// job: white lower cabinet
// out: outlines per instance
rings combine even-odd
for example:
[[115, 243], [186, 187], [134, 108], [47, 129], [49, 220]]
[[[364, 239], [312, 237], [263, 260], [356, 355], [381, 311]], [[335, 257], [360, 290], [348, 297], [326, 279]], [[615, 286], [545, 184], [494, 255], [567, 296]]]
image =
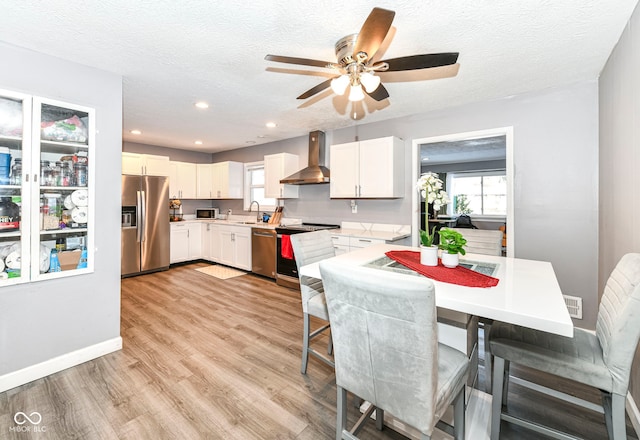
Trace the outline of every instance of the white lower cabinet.
[[336, 255], [340, 255], [346, 253], [350, 251], [349, 246], [349, 236], [337, 235], [332, 235], [332, 240], [335, 252]]
[[193, 222], [195, 223], [172, 223], [170, 226], [170, 263], [175, 263], [194, 260], [202, 258], [202, 224]]
[[220, 226], [220, 244], [219, 263], [251, 271], [251, 229], [239, 226]]
[[357, 237], [344, 235], [332, 235], [332, 240], [336, 255], [342, 254], [372, 245], [385, 243], [385, 240], [381, 239], [377, 239]]
[[250, 271], [251, 269], [251, 228], [249, 227], [209, 223], [205, 223], [202, 229], [202, 258], [214, 262]]
[[174, 263], [188, 261], [189, 255], [189, 230], [186, 224], [170, 224], [170, 263]]

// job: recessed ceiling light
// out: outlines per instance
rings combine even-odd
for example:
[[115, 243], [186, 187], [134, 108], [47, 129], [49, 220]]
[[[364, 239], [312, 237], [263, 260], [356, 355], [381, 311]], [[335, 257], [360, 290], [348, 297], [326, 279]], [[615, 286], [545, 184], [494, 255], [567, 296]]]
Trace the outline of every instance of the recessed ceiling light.
[[246, 141], [246, 144], [254, 144], [257, 142], [253, 141]]
[[193, 143], [197, 145], [201, 145], [204, 143], [200, 140], [197, 140]]
[[264, 125], [266, 125], [266, 127], [270, 128], [274, 128], [278, 125], [276, 123], [272, 122], [268, 122]]
[[264, 138], [267, 136], [263, 135], [258, 135], [257, 138]]
[[139, 135], [143, 133], [139, 130], [135, 129], [134, 130], [130, 130], [130, 133], [134, 135]]
[[430, 159], [428, 157], [424, 157], [423, 156], [422, 161], [427, 161]]
[[195, 105], [196, 107], [201, 109], [205, 109], [209, 108], [209, 107], [208, 103], [204, 102], [200, 101], [202, 102], [197, 102]]

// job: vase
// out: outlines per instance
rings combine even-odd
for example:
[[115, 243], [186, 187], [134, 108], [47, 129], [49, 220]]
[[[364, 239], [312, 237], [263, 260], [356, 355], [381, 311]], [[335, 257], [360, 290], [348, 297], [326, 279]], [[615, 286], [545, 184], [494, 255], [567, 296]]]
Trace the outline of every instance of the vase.
[[451, 268], [455, 268], [459, 263], [459, 254], [451, 254], [443, 251], [442, 255], [441, 256], [442, 264], [446, 267]]
[[438, 266], [438, 246], [426, 246], [420, 245], [420, 264], [428, 266]]

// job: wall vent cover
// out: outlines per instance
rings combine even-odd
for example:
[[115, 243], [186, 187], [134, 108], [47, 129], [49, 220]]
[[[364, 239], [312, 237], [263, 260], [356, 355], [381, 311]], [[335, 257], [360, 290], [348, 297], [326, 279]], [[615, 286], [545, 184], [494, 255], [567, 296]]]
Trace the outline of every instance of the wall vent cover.
[[570, 316], [577, 319], [582, 319], [582, 298], [580, 297], [571, 296], [567, 295], [563, 295], [565, 303], [569, 312]]

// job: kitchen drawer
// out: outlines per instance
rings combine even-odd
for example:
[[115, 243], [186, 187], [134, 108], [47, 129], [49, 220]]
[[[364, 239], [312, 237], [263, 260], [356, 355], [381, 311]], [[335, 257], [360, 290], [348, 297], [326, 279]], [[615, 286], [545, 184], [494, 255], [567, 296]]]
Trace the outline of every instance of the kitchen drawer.
[[384, 244], [386, 240], [380, 239], [365, 238], [357, 237], [349, 237], [349, 245], [351, 249], [356, 248], [362, 248], [377, 244]]
[[333, 235], [331, 236], [334, 246], [345, 246], [349, 247], [350, 245], [350, 238], [349, 236], [339, 235]]

